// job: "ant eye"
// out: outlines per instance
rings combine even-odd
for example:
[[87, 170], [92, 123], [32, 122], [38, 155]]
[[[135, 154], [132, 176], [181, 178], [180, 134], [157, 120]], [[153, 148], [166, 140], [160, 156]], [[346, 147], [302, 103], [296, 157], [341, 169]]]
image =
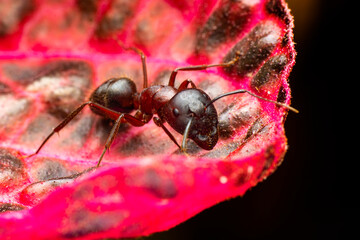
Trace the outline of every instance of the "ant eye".
[[179, 116], [179, 110], [176, 108], [174, 108], [173, 111], [173, 113], [175, 117]]
[[197, 137], [200, 141], [206, 141], [208, 138], [208, 136], [206, 135], [198, 134]]
[[212, 130], [210, 134], [212, 136], [216, 134], [217, 134], [217, 128], [216, 127], [212, 127]]

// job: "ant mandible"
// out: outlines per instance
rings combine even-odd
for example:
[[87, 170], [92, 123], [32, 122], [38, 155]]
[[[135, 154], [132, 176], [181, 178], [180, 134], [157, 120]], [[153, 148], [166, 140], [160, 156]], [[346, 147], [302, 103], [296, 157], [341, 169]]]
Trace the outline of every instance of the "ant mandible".
[[[189, 79], [182, 82], [177, 89], [174, 85], [176, 76], [179, 71], [189, 71], [202, 70], [213, 67], [229, 67], [236, 63], [240, 57], [240, 53], [237, 52], [235, 58], [230, 61], [225, 63], [179, 67], [172, 71], [169, 80], [168, 85], [155, 85], [148, 87], [148, 80], [145, 54], [140, 49], [133, 47], [123, 47], [127, 50], [132, 50], [141, 56], [143, 79], [143, 91], [137, 92], [135, 82], [127, 77], [113, 78], [109, 79], [103, 83], [93, 91], [88, 101], [82, 104], [72, 112], [57, 126], [53, 130], [43, 141], [35, 153], [29, 156], [36, 155], [53, 135], [58, 132], [68, 124], [85, 106], [89, 105], [90, 109], [95, 113], [115, 121], [108, 137], [103, 151], [96, 166], [99, 167], [104, 155], [111, 145], [115, 137], [122, 122], [126, 122], [136, 127], [143, 126], [152, 119], [157, 126], [161, 127], [171, 140], [179, 147], [182, 152], [186, 152], [186, 141], [189, 137], [200, 147], [206, 150], [210, 150], [214, 148], [218, 140], [219, 133], [218, 128], [218, 115], [213, 103], [223, 97], [235, 94], [243, 93], [247, 93], [259, 99], [267, 101], [286, 108], [295, 112], [299, 111], [285, 104], [261, 97], [245, 89], [241, 89], [223, 94], [211, 99], [205, 92], [200, 89], [196, 88], [195, 84]], [[181, 145], [178, 144], [175, 138], [163, 123], [166, 122], [179, 133], [183, 135], [183, 139]], [[128, 114], [134, 110], [136, 110], [134, 115]], [[191, 88], [187, 87], [191, 84]]]

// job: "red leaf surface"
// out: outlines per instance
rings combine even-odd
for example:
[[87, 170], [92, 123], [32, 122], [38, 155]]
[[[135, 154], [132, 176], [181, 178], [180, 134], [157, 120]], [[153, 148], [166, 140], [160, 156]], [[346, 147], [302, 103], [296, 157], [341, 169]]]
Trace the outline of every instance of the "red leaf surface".
[[[170, 141], [166, 134], [151, 121], [140, 129], [123, 123], [110, 150], [105, 156], [101, 168], [81, 173], [96, 164], [111, 128], [112, 122], [95, 115], [87, 108], [48, 142], [38, 155], [28, 158], [24, 157], [34, 152], [44, 139], [58, 123], [78, 105], [86, 101], [92, 90], [102, 82], [111, 77], [130, 76], [141, 90], [142, 83], [141, 61], [138, 55], [122, 49], [112, 37], [116, 37], [127, 46], [136, 46], [146, 53], [150, 84], [166, 84], [173, 69], [180, 66], [226, 62], [234, 58], [236, 50], [241, 53], [240, 61], [228, 69], [211, 68], [205, 71], [180, 72], [177, 77], [176, 86], [189, 77], [212, 98], [222, 93], [244, 88], [254, 93], [290, 105], [290, 91], [287, 80], [295, 58], [292, 31], [293, 23], [285, 2], [281, 0], [250, 0], [234, 1], [226, 0], [196, 1], [155, 0], [151, 1], [115, 0], [90, 1], [80, 0], [48, 1], [32, 0], [5, 0], [0, 3], [0, 127], [0, 212], [0, 239], [65, 239], [70, 238], [89, 239], [141, 236], [168, 229], [188, 219], [203, 210], [221, 201], [241, 195], [273, 172], [283, 159], [287, 146], [283, 125], [288, 110], [244, 93], [220, 99], [215, 104], [219, 117], [219, 141], [212, 151], [201, 150], [192, 140], [188, 140], [188, 155], [181, 154], [174, 143]], [[179, 143], [183, 138], [169, 127]]]

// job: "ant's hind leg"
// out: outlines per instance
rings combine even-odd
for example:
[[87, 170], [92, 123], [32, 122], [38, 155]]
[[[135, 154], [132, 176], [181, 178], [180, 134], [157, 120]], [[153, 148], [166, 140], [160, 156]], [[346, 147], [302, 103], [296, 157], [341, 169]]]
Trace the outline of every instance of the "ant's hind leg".
[[80, 106], [68, 115], [59, 125], [55, 127], [49, 135], [43, 141], [39, 147], [36, 152], [28, 156], [29, 157], [33, 156], [39, 153], [39, 152], [46, 143], [54, 134], [54, 133], [58, 132], [68, 124], [86, 105], [93, 103], [90, 101], [80, 105]]
[[131, 50], [135, 52], [139, 55], [140, 55], [142, 63], [143, 79], [143, 88], [147, 88], [148, 86], [147, 65], [146, 67], [146, 57], [143, 51], [138, 48], [134, 47], [128, 47], [124, 46], [124, 44], [116, 38], [114, 38], [115, 40], [119, 45], [120, 46], [126, 50]]
[[143, 87], [144, 89], [148, 87], [148, 81], [147, 70], [146, 61], [146, 57], [142, 50], [139, 49], [135, 47], [129, 47], [126, 49], [129, 49], [134, 51], [138, 54], [140, 55], [142, 63], [143, 79]]

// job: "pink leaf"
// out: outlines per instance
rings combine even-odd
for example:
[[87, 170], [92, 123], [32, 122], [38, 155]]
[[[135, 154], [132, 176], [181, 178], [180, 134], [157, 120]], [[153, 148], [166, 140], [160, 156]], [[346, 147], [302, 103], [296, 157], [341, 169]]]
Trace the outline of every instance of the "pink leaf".
[[[244, 89], [266, 98], [290, 105], [290, 90], [287, 80], [295, 58], [292, 31], [293, 23], [285, 2], [281, 0], [232, 0], [190, 1], [158, 0], [148, 1], [107, 0], [95, 1], [72, 0], [60, 1], [5, 1], [0, 11], [3, 17], [0, 21], [0, 167], [0, 212], [0, 235], [2, 239], [61, 239], [72, 238], [87, 239], [135, 237], [166, 230], [188, 219], [203, 210], [227, 199], [242, 195], [273, 172], [283, 159], [287, 148], [284, 126], [287, 109], [246, 94], [239, 94], [220, 99], [214, 103], [219, 117], [219, 141], [212, 151], [200, 149], [192, 140], [188, 140], [186, 155], [182, 154], [164, 132], [151, 121], [143, 127], [137, 128], [123, 123], [110, 150], [105, 156], [100, 168], [93, 170], [102, 151], [113, 123], [94, 114], [87, 108], [46, 144], [38, 155], [28, 158], [24, 157], [34, 152], [51, 130], [77, 106], [86, 101], [94, 89], [107, 79], [126, 75], [132, 78], [140, 91], [142, 86], [141, 57], [130, 51], [124, 51], [114, 39], [115, 35], [125, 46], [136, 46], [146, 53], [149, 80], [151, 84], [167, 84], [171, 71], [180, 66], [226, 62], [235, 58], [236, 52], [240, 52], [240, 59], [234, 66], [227, 68], [210, 68], [205, 71], [179, 72], [175, 86], [189, 78], [212, 98], [220, 94], [238, 89]], [[168, 126], [179, 143], [183, 137]]]

